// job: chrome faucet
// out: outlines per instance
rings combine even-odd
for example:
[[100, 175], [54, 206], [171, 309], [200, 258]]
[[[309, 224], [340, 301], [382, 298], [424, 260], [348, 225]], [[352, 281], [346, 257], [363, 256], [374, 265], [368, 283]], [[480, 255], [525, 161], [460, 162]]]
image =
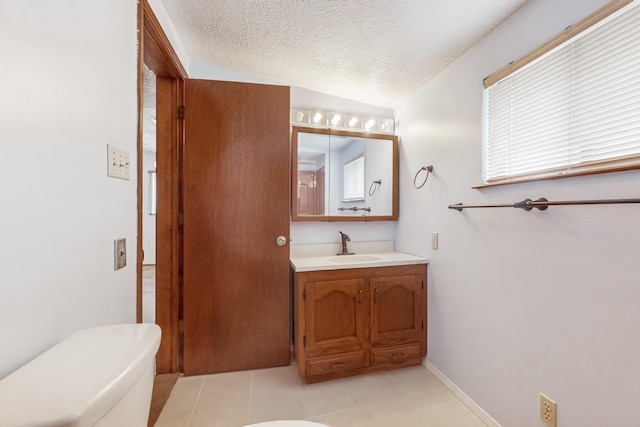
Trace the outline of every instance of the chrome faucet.
[[350, 236], [340, 231], [339, 232], [341, 236], [342, 244], [342, 249], [341, 253], [336, 254], [339, 255], [354, 255], [354, 253], [348, 251], [347, 244], [350, 240]]

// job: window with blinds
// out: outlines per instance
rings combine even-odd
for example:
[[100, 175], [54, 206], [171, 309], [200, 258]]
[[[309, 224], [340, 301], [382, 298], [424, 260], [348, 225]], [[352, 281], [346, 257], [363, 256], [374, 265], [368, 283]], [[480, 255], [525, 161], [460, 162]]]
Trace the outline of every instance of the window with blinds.
[[569, 29], [531, 54], [519, 63], [514, 63], [485, 80], [484, 104], [484, 152], [483, 179], [488, 185], [640, 168], [640, 6], [640, 0], [612, 3]]

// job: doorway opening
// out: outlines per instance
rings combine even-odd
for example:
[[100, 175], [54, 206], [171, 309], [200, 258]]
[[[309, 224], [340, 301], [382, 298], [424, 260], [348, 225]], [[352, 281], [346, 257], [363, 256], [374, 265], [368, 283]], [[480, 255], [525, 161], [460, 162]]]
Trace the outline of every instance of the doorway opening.
[[[182, 371], [181, 350], [181, 335], [179, 331], [179, 320], [181, 316], [181, 228], [179, 224], [180, 190], [180, 172], [179, 167], [184, 139], [182, 122], [179, 113], [184, 97], [184, 84], [187, 74], [147, 1], [139, 0], [138, 107], [138, 196], [137, 289], [137, 322], [149, 320], [152, 312], [154, 321], [162, 328], [163, 336], [156, 358], [156, 369], [158, 374]], [[152, 310], [148, 303], [153, 305], [151, 292], [144, 292], [143, 281], [144, 270], [151, 265], [155, 266], [154, 284], [155, 306]], [[145, 148], [145, 126], [155, 132], [155, 161]], [[145, 98], [145, 67], [149, 86], [155, 80], [155, 100]], [[145, 105], [150, 116], [147, 124], [145, 118]], [[155, 106], [155, 122], [151, 117]], [[155, 206], [155, 214], [150, 213]]]
[[142, 245], [142, 323], [155, 323], [156, 303], [156, 235], [157, 187], [156, 152], [157, 148], [156, 137], [157, 132], [156, 127], [157, 120], [156, 115], [156, 76], [147, 64], [143, 64], [142, 140], [142, 178], [140, 184], [142, 191], [142, 227], [139, 234]]

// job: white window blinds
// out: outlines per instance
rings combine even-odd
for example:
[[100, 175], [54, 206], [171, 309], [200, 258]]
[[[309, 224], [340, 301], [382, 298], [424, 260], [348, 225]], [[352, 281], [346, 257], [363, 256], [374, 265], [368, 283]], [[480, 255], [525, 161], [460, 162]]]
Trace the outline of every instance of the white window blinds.
[[484, 180], [488, 183], [546, 174], [560, 175], [588, 169], [601, 169], [624, 164], [640, 164], [640, 12], [639, 1], [634, 1], [576, 36], [485, 89], [484, 146]]

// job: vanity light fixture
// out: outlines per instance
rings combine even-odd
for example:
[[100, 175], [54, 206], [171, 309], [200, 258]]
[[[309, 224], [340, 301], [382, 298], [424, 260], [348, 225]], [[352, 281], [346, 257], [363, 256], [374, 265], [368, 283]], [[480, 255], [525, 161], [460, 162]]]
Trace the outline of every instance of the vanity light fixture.
[[292, 108], [290, 111], [290, 117], [291, 123], [302, 123], [308, 125], [309, 125], [309, 110], [303, 109]]
[[325, 126], [326, 126], [327, 122], [327, 117], [325, 112], [321, 111], [314, 111], [312, 115], [312, 124], [316, 125]]
[[377, 129], [377, 120], [373, 118], [369, 118], [364, 125], [364, 129], [367, 131], [371, 131], [373, 129]]
[[360, 128], [360, 120], [358, 116], [352, 116], [348, 118], [347, 127], [349, 128]]
[[332, 112], [331, 114], [331, 118], [330, 122], [332, 127], [344, 127], [344, 119], [342, 114], [337, 112]]
[[391, 133], [393, 133], [394, 126], [394, 122], [393, 119], [383, 118], [385, 119], [380, 119], [379, 127], [379, 131], [384, 133], [388, 132], [388, 129], [391, 129]]
[[317, 127], [328, 127], [332, 129], [389, 134], [395, 134], [395, 122], [393, 118], [387, 117], [384, 118], [380, 117], [362, 116], [357, 114], [334, 111], [325, 111], [317, 109], [291, 108], [290, 118], [292, 125], [299, 125]]

